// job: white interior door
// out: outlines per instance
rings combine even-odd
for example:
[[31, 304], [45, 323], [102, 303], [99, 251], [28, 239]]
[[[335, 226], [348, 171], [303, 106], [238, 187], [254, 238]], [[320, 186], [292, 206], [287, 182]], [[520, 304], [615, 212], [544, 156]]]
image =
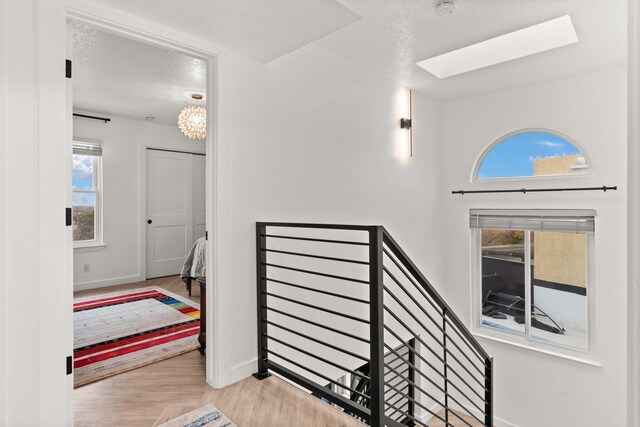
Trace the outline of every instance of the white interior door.
[[203, 155], [193, 155], [193, 202], [194, 210], [193, 214], [194, 222], [193, 236], [194, 242], [201, 237], [205, 237], [206, 227], [206, 157]]
[[193, 199], [193, 177], [193, 154], [151, 150], [147, 150], [147, 278], [151, 278], [179, 274], [187, 254], [193, 243], [194, 230]]

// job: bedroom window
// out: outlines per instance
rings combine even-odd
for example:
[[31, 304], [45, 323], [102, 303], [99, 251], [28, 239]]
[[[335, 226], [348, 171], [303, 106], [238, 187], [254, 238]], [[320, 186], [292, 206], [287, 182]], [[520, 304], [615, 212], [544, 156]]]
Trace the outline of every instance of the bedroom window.
[[570, 138], [550, 130], [521, 130], [507, 135], [499, 139], [488, 147], [480, 158], [474, 172], [473, 181], [480, 181], [496, 179], [521, 178], [530, 178], [573, 175], [586, 175], [590, 173], [590, 165], [586, 156]]
[[102, 195], [101, 180], [102, 150], [100, 145], [87, 143], [73, 142], [73, 158], [72, 181], [73, 190], [72, 197], [73, 223], [73, 238], [75, 247], [97, 246], [102, 245]]
[[595, 212], [591, 210], [494, 210], [478, 209], [470, 211], [470, 226], [472, 230], [476, 261], [474, 291], [475, 296], [473, 329], [477, 332], [484, 333], [535, 347], [556, 346], [584, 352], [589, 352], [590, 305], [588, 298], [590, 290], [589, 273], [592, 262], [592, 250], [595, 227]]

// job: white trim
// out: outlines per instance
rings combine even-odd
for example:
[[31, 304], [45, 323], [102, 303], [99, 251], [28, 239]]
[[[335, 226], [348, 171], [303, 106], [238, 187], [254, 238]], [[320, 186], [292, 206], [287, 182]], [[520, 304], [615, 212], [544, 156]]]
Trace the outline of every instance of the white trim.
[[[73, 425], [73, 377], [61, 369], [62, 362], [72, 351], [72, 311], [73, 285], [72, 264], [73, 256], [71, 230], [61, 220], [61, 207], [70, 206], [71, 198], [70, 172], [71, 166], [71, 83], [65, 78], [60, 65], [69, 51], [66, 41], [68, 17], [73, 16], [112, 26], [112, 30], [190, 52], [200, 52], [200, 57], [210, 58], [210, 92], [218, 95], [207, 100], [212, 120], [209, 144], [216, 148], [221, 135], [227, 132], [230, 73], [216, 74], [219, 60], [228, 69], [231, 56], [228, 51], [206, 41], [87, 0], [30, 0], [22, 2], [13, 2], [9, 18], [18, 22], [33, 22], [32, 26], [10, 26], [11, 34], [21, 41], [10, 45], [9, 60], [3, 62], [13, 73], [17, 84], [28, 82], [27, 90], [17, 108], [4, 115], [14, 125], [8, 128], [10, 138], [20, 128], [22, 143], [13, 145], [7, 157], [16, 157], [21, 153], [34, 154], [36, 159], [31, 165], [38, 173], [29, 178], [28, 216], [20, 219], [18, 231], [27, 230], [26, 222], [33, 219], [34, 225], [15, 248], [33, 247], [32, 272], [19, 291], [33, 296], [36, 309], [32, 314], [27, 330], [28, 338], [20, 350], [13, 346], [7, 356], [32, 365], [31, 373], [23, 377], [23, 389], [7, 397], [7, 406], [12, 405], [11, 413], [6, 413], [6, 422], [12, 425], [18, 422], [37, 425], [42, 419], [53, 425]], [[225, 369], [224, 378], [220, 378], [221, 368], [227, 361], [217, 356], [220, 323], [215, 321], [221, 302], [219, 298], [209, 298], [208, 310], [211, 316], [207, 334], [211, 351], [207, 352], [207, 381], [214, 386], [228, 381], [229, 370]], [[209, 286], [213, 295], [217, 295], [219, 269], [215, 268], [219, 252], [214, 242], [207, 262], [214, 267], [209, 278]], [[24, 279], [24, 261], [19, 261], [6, 275], [7, 280], [18, 279], [18, 270]], [[209, 219], [218, 217], [219, 212], [217, 198], [208, 197]], [[225, 166], [217, 155], [213, 163], [209, 163], [209, 176], [218, 177], [217, 167]], [[212, 244], [218, 237], [218, 223], [209, 221], [209, 232]], [[17, 179], [30, 171], [7, 167], [7, 172]], [[7, 235], [7, 245], [13, 245], [19, 242], [15, 232]], [[18, 384], [17, 373], [7, 372], [8, 384]], [[23, 124], [36, 117], [35, 125], [25, 135]], [[24, 75], [17, 75], [17, 69], [23, 63], [27, 66]], [[210, 194], [219, 192], [217, 178], [213, 188], [207, 188]], [[19, 56], [18, 46], [29, 53]], [[220, 85], [214, 84], [221, 77]]]
[[95, 252], [100, 251], [106, 248], [107, 245], [104, 243], [97, 243], [93, 242], [95, 243], [85, 244], [80, 245], [78, 244], [74, 245], [73, 251], [74, 253]]
[[7, 118], [8, 104], [8, 0], [0, 0], [0, 7], [0, 127], [0, 378], [3, 378], [0, 382], [0, 426], [5, 426], [7, 422], [6, 409], [7, 403], [6, 380], [7, 376], [6, 352], [7, 348], [6, 339], [6, 329], [7, 325], [6, 314], [7, 300], [6, 296], [7, 274], [6, 262], [7, 246], [7, 206], [8, 202], [7, 193], [8, 174], [7, 169], [7, 155], [8, 133]]
[[[435, 417], [432, 415], [424, 409], [420, 407], [417, 407], [418, 412], [415, 415], [419, 420], [425, 423], [426, 423]], [[432, 412], [437, 414], [437, 413], [443, 409], [442, 405], [438, 403], [434, 403], [431, 407], [427, 408]]]
[[[221, 169], [224, 165], [219, 154], [220, 141], [226, 141], [230, 85], [222, 83], [230, 81], [230, 53], [221, 47], [203, 40], [131, 15], [125, 14], [111, 8], [82, 0], [64, 0], [67, 5], [67, 17], [99, 26], [105, 30], [127, 37], [141, 39], [154, 44], [181, 51], [208, 61], [207, 92], [214, 95], [208, 97], [207, 102], [210, 117], [214, 118], [208, 124], [206, 143], [207, 150], [207, 229], [209, 234], [207, 263], [211, 272], [208, 278], [208, 292], [211, 296], [207, 301], [207, 340], [209, 350], [206, 354], [207, 360], [207, 382], [214, 387], [219, 387], [229, 384], [230, 371], [221, 372], [224, 361], [220, 355], [218, 340], [220, 333], [219, 311], [218, 306], [224, 303], [218, 298], [219, 276], [218, 260], [219, 256], [218, 243], [220, 227], [218, 223], [220, 208], [218, 201], [220, 190], [218, 177]], [[140, 262], [140, 272], [144, 270], [146, 255]], [[140, 201], [143, 207], [145, 201]]]
[[[594, 279], [595, 259], [595, 239], [594, 235], [584, 234], [587, 238], [587, 247], [586, 251], [587, 263], [586, 279], [588, 292], [587, 297], [587, 317], [586, 322], [587, 328], [586, 349], [581, 349], [563, 346], [562, 344], [547, 343], [536, 341], [531, 338], [532, 331], [527, 326], [531, 322], [528, 315], [525, 324], [525, 331], [523, 335], [500, 330], [482, 325], [481, 273], [482, 257], [480, 245], [482, 228], [470, 229], [471, 255], [470, 279], [471, 289], [470, 293], [472, 300], [469, 306], [470, 314], [470, 322], [469, 329], [474, 336], [480, 337], [536, 352], [554, 356], [594, 366], [601, 366], [598, 360], [595, 329], [597, 290]], [[531, 278], [526, 273], [530, 270], [525, 262], [525, 293], [530, 297]], [[525, 243], [530, 242], [529, 231], [525, 230]], [[526, 251], [530, 257], [530, 251]]]
[[105, 246], [104, 241], [104, 213], [103, 180], [103, 160], [102, 156], [94, 156], [94, 162], [93, 172], [94, 190], [82, 190], [72, 189], [72, 196], [75, 194], [94, 194], [94, 239], [82, 241], [73, 241], [74, 250], [81, 248]]
[[[485, 146], [481, 151], [474, 162], [469, 181], [471, 183], [504, 182], [514, 181], [517, 182], [532, 180], [555, 179], [562, 178], [566, 179], [571, 178], [591, 177], [594, 173], [594, 168], [590, 159], [583, 148], [574, 139], [559, 131], [547, 128], [546, 127], [526, 127], [510, 131], [502, 135]], [[589, 168], [589, 173], [571, 174], [531, 176], [515, 177], [488, 178], [478, 179], [479, 170], [485, 157], [498, 145], [507, 139], [513, 136], [524, 133], [529, 133], [531, 132], [542, 132], [551, 134], [564, 139], [578, 149], [585, 160]]]
[[[417, 418], [425, 424], [435, 417], [422, 408], [417, 408], [421, 411], [416, 414], [416, 419]], [[493, 427], [518, 427], [517, 425], [502, 419], [494, 416], [493, 422]], [[443, 406], [439, 404], [434, 404], [428, 409], [435, 413], [439, 413], [443, 408]], [[479, 411], [475, 408], [471, 408], [470, 410], [478, 419], [483, 420], [484, 414]], [[455, 410], [461, 414], [467, 414], [464, 410], [460, 409], [456, 409], [455, 404], [451, 405], [451, 409]], [[449, 421], [456, 420], [456, 416], [450, 416]], [[438, 420], [438, 424], [442, 422]]]
[[87, 282], [77, 283], [74, 286], [74, 291], [78, 291], [85, 290], [94, 289], [118, 285], [135, 283], [144, 281], [146, 277], [139, 275], [135, 276], [126, 276], [104, 280], [91, 281]]
[[[486, 339], [518, 348], [543, 354], [555, 357], [569, 361], [594, 367], [602, 367], [602, 364], [596, 359], [576, 356], [531, 345], [527, 345], [525, 341], [517, 342], [511, 338], [515, 336], [507, 333], [501, 333], [501, 331], [494, 331], [487, 328], [483, 329], [483, 332], [478, 332], [477, 328], [471, 332], [476, 337]], [[503, 337], [498, 335], [507, 335]]]
[[234, 383], [250, 376], [255, 372], [257, 372], [257, 357], [256, 357], [234, 366], [231, 369], [231, 382]]
[[532, 340], [532, 331], [531, 322], [532, 318], [531, 313], [531, 309], [533, 305], [531, 300], [532, 296], [532, 286], [533, 288], [531, 273], [531, 231], [527, 229], [524, 233], [524, 248], [525, 250], [524, 255], [525, 295], [525, 335], [528, 340]]
[[138, 242], [139, 251], [138, 264], [138, 271], [141, 277], [147, 278], [147, 228], [146, 224], [148, 219], [147, 214], [147, 147], [140, 145], [138, 148], [138, 169], [139, 185], [138, 194], [139, 194], [137, 207], [138, 213], [138, 217], [141, 222], [139, 225]]
[[640, 123], [638, 119], [640, 95], [639, 85], [640, 59], [638, 52], [640, 41], [640, 30], [639, 26], [640, 10], [638, 0], [628, 0], [628, 114], [627, 175], [628, 195], [627, 201], [628, 211], [627, 217], [628, 253], [628, 296], [627, 300], [628, 328], [627, 340], [628, 346], [628, 367], [627, 406], [628, 410], [627, 421], [629, 426], [635, 426], [640, 425], [640, 409], [638, 403], [640, 399], [640, 315], [638, 311], [640, 304], [640, 272], [639, 268], [640, 250], [640, 188], [639, 184], [640, 152], [638, 145], [638, 139], [640, 135]]
[[208, 384], [215, 388], [219, 388], [232, 383], [227, 379], [223, 378], [223, 359], [221, 355], [222, 351], [219, 341], [222, 332], [219, 308], [226, 302], [220, 297], [219, 266], [220, 251], [219, 246], [219, 233], [223, 228], [219, 222], [220, 213], [222, 209], [220, 201], [222, 188], [220, 184], [220, 177], [222, 173], [222, 168], [227, 166], [228, 152], [225, 148], [229, 146], [220, 142], [228, 140], [229, 106], [231, 102], [229, 84], [223, 84], [231, 79], [230, 60], [226, 55], [221, 53], [213, 57], [208, 61], [207, 72], [207, 87], [212, 89], [207, 106], [212, 109], [210, 116], [218, 119], [209, 121], [207, 130], [206, 147], [206, 221], [209, 238], [207, 242], [207, 264], [211, 273], [208, 277], [207, 290], [210, 296], [207, 300], [207, 340], [210, 350], [207, 354], [206, 375]]

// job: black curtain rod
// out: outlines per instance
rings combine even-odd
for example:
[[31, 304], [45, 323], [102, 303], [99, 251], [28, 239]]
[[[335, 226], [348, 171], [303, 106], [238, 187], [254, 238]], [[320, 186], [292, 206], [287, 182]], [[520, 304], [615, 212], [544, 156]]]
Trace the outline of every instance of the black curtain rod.
[[463, 190], [452, 191], [452, 194], [458, 194], [462, 195], [467, 194], [495, 193], [518, 193], [539, 192], [550, 192], [573, 191], [598, 191], [617, 190], [617, 186], [603, 186], [601, 187], [589, 187], [567, 188], [557, 188], [535, 189], [528, 189], [524, 188], [520, 189], [502, 190], [475, 190], [471, 191]]
[[86, 118], [91, 119], [103, 121], [106, 123], [110, 122], [112, 120], [109, 118], [99, 117], [95, 116], [80, 114], [73, 113], [73, 116], [78, 117]]

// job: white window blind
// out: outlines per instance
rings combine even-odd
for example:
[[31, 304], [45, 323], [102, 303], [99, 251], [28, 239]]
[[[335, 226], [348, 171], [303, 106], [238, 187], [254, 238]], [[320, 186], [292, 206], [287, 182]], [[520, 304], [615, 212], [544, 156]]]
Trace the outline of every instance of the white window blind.
[[471, 209], [470, 214], [470, 228], [475, 229], [523, 230], [558, 232], [568, 232], [588, 234], [595, 234], [595, 210], [536, 210], [498, 209]]
[[99, 157], [102, 156], [102, 149], [101, 145], [97, 144], [83, 143], [73, 142], [73, 155], [86, 155], [95, 156]]

